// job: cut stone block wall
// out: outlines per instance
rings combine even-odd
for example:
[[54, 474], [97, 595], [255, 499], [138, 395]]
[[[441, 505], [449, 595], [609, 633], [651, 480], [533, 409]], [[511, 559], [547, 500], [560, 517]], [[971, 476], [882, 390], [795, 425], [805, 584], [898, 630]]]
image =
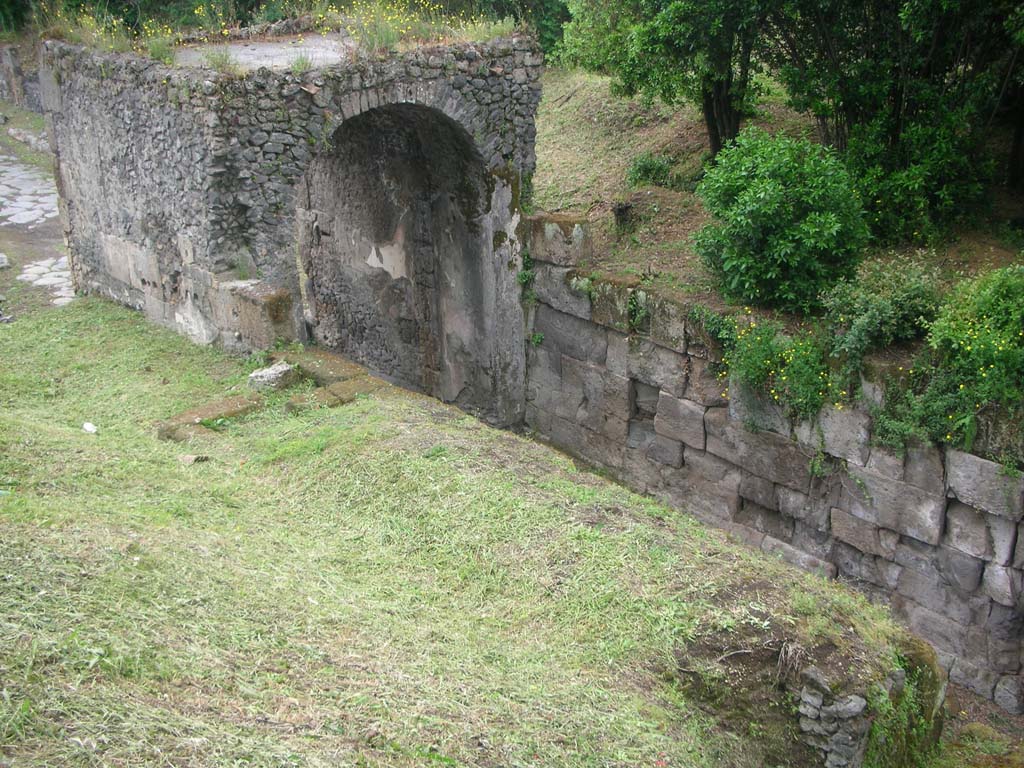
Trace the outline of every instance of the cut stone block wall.
[[871, 416], [857, 408], [827, 408], [813, 424], [791, 422], [776, 404], [718, 376], [718, 360], [699, 323], [690, 321], [688, 308], [637, 288], [583, 278], [571, 266], [589, 247], [583, 222], [532, 220], [531, 253], [536, 263], [532, 328], [540, 342], [528, 351], [526, 423], [552, 444], [610, 471], [628, 485], [729, 531], [750, 544], [811, 570], [853, 582], [891, 607], [912, 629], [934, 645], [952, 680], [1014, 712], [1024, 712], [1024, 531], [1024, 480], [1007, 474], [999, 464], [962, 452], [921, 445], [900, 456], [871, 443]]
[[39, 80], [34, 61], [24, 61], [21, 48], [11, 45], [0, 46], [0, 100], [8, 101], [23, 109], [39, 113], [43, 112], [41, 102]]
[[[262, 68], [241, 76], [165, 65], [133, 55], [103, 53], [53, 41], [42, 44], [40, 75], [43, 99], [56, 156], [62, 211], [76, 289], [114, 298], [199, 341], [243, 349], [271, 346], [276, 339], [310, 339], [353, 354], [377, 370], [506, 424], [522, 421], [525, 377], [524, 320], [516, 277], [521, 265], [519, 190], [534, 168], [534, 115], [540, 96], [541, 53], [532, 39], [519, 36], [485, 43], [417, 49], [388, 59], [356, 57], [302, 74]], [[344, 321], [338, 308], [360, 303], [362, 323]], [[341, 162], [361, 152], [359, 163]]]

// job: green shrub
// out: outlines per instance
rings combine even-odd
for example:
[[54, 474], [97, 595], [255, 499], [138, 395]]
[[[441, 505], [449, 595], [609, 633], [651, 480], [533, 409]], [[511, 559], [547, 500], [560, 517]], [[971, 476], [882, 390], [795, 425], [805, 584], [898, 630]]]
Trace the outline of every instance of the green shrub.
[[839, 408], [849, 394], [834, 378], [828, 365], [828, 345], [826, 336], [813, 332], [803, 332], [792, 335], [786, 334], [780, 324], [773, 322], [752, 320], [747, 324], [738, 328], [734, 344], [723, 359], [732, 375], [745, 384], [766, 394], [790, 413], [800, 418], [813, 418], [828, 400], [834, 400]]
[[672, 160], [667, 157], [649, 152], [644, 152], [634, 158], [627, 171], [627, 181], [630, 186], [635, 187], [650, 185], [662, 187], [673, 187]]
[[853, 376], [860, 368], [864, 355], [872, 349], [924, 337], [939, 307], [939, 291], [937, 271], [918, 261], [902, 261], [898, 263], [874, 260], [862, 264], [855, 279], [844, 279], [823, 294], [822, 303], [826, 311], [826, 322], [833, 336], [832, 355], [841, 359], [848, 375]]
[[696, 235], [696, 248], [730, 297], [748, 302], [793, 311], [805, 311], [816, 305], [820, 292], [842, 278], [852, 276], [868, 235], [859, 200], [843, 164], [831, 151], [802, 139], [771, 136], [761, 129], [751, 128], [743, 131], [732, 146], [723, 150], [697, 189], [715, 220]]
[[1024, 265], [1016, 265], [991, 272], [957, 286], [932, 325], [929, 336], [930, 357], [916, 365], [904, 387], [891, 386], [884, 407], [875, 420], [878, 439], [897, 446], [911, 437], [956, 445], [971, 451], [982, 427], [987, 431], [984, 452], [1008, 464], [1024, 464], [1024, 425], [1020, 418], [1024, 396]]
[[865, 206], [867, 222], [874, 236], [882, 242], [932, 242], [940, 238], [952, 224], [967, 217], [983, 203], [992, 169], [982, 156], [977, 135], [964, 127], [976, 123], [965, 109], [949, 112], [938, 109], [928, 113], [927, 121], [912, 122], [903, 126], [900, 142], [894, 146], [890, 140], [891, 130], [887, 119], [879, 118], [854, 130], [851, 134], [845, 158]]

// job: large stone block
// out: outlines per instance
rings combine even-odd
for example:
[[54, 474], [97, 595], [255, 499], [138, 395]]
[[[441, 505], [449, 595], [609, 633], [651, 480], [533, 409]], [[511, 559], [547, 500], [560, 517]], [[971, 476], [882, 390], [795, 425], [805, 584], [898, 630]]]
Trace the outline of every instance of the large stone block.
[[536, 347], [531, 349], [528, 356], [526, 398], [528, 402], [534, 403], [537, 407], [553, 411], [561, 395], [561, 354], [555, 350]]
[[680, 353], [687, 353], [686, 323], [687, 308], [673, 301], [657, 296], [651, 295], [648, 302], [650, 317], [650, 339], [659, 345]]
[[957, 658], [949, 672], [951, 682], [964, 687], [981, 697], [991, 700], [1000, 677], [998, 673], [970, 662], [962, 658]]
[[591, 317], [593, 322], [611, 329], [624, 333], [630, 333], [630, 323], [629, 300], [632, 290], [629, 285], [602, 280], [592, 283], [590, 288], [591, 306]]
[[982, 586], [984, 593], [997, 603], [1006, 606], [1024, 609], [1024, 574], [1019, 570], [990, 563], [985, 568]]
[[628, 361], [628, 376], [665, 391], [677, 397], [681, 397], [685, 391], [688, 378], [687, 358], [683, 355], [641, 339], [635, 337], [630, 339]]
[[741, 498], [741, 505], [734, 518], [735, 522], [763, 532], [780, 540], [788, 542], [792, 539], [794, 527], [794, 520], [775, 511]]
[[671, 439], [679, 441], [702, 451], [705, 449], [706, 441], [704, 423], [705, 407], [689, 400], [676, 398], [665, 392], [660, 392], [654, 426], [657, 433]]
[[[754, 502], [763, 507], [776, 511], [780, 510], [775, 490], [775, 485], [769, 481], [749, 473], [743, 473], [739, 489], [740, 496]], [[795, 517], [793, 514], [788, 516]]]
[[1024, 478], [1009, 476], [1001, 465], [961, 451], [947, 450], [946, 455], [947, 480], [949, 491], [960, 500], [986, 512], [1018, 521], [1024, 516]]
[[1024, 611], [994, 603], [984, 624], [984, 631], [987, 641], [987, 654], [988, 662], [991, 667], [1004, 673], [1017, 674], [1024, 666]]
[[625, 453], [625, 440], [611, 439], [597, 432], [584, 428], [578, 446], [573, 450], [583, 458], [597, 465], [617, 470], [623, 467]]
[[829, 579], [835, 578], [837, 574], [837, 569], [835, 565], [816, 557], [770, 535], [763, 539], [761, 548], [765, 553], [777, 555], [790, 564], [810, 572], [815, 573]]
[[792, 425], [780, 405], [772, 401], [765, 395], [756, 391], [734, 375], [729, 377], [728, 388], [728, 407], [731, 420], [751, 431], [770, 431], [788, 437], [792, 434]]
[[984, 514], [973, 508], [956, 500], [952, 500], [947, 509], [947, 518], [944, 543], [948, 546], [977, 558], [990, 559], [993, 553], [992, 546]]
[[970, 593], [975, 591], [981, 583], [982, 575], [985, 565], [984, 561], [958, 551], [941, 546], [937, 551], [936, 561], [940, 572], [945, 582], [951, 586], [965, 593]]
[[963, 655], [965, 648], [966, 635], [964, 626], [937, 612], [930, 610], [904, 594], [898, 594], [893, 597], [892, 604], [895, 614], [904, 618], [912, 631], [924, 638], [938, 650], [957, 655]]
[[903, 568], [897, 586], [898, 593], [924, 606], [930, 610], [942, 615], [965, 627], [972, 623], [972, 609], [967, 598], [957, 593], [944, 584], [935, 572], [923, 573], [912, 568]]
[[889, 548], [883, 547], [879, 534], [879, 527], [871, 522], [864, 520], [837, 508], [832, 508], [830, 516], [832, 533], [834, 537], [849, 544], [864, 553], [882, 556], [892, 560], [895, 556], [895, 547]]
[[945, 471], [941, 451], [932, 444], [912, 443], [907, 448], [904, 466], [904, 480], [910, 484], [929, 492], [937, 494], [945, 493]]
[[591, 315], [590, 299], [587, 293], [581, 290], [573, 269], [540, 263], [534, 268], [533, 288], [538, 300], [559, 311], [588, 321]]
[[1018, 526], [1014, 557], [1013, 562], [1014, 567], [1018, 569], [1024, 570], [1024, 522], [1021, 522]]
[[716, 525], [731, 521], [739, 507], [740, 500], [738, 494], [717, 482], [709, 482], [701, 478], [699, 474], [687, 474], [685, 464], [682, 471], [666, 478], [663, 487], [654, 492], [655, 497], [692, 515], [701, 521]]
[[808, 492], [811, 478], [810, 469], [811, 455], [795, 443], [773, 433], [752, 433], [736, 426], [729, 420], [727, 408], [711, 408], [706, 412], [705, 421], [707, 440], [707, 451], [751, 473], [804, 493]]
[[597, 364], [604, 364], [607, 356], [608, 344], [605, 331], [592, 323], [561, 312], [542, 304], [538, 308], [535, 323], [535, 331], [544, 335], [540, 347], [580, 360]]
[[879, 475], [900, 481], [904, 480], [904, 457], [897, 455], [887, 448], [880, 446], [872, 446], [866, 468]]
[[822, 410], [818, 418], [819, 433], [825, 452], [861, 467], [867, 464], [870, 452], [871, 418], [867, 413], [858, 409], [829, 406]]
[[708, 359], [688, 354], [688, 375], [684, 396], [688, 399], [706, 406], [723, 406], [728, 404], [728, 400], [725, 394], [726, 382], [719, 378], [717, 366]]
[[841, 505], [857, 516], [875, 522], [881, 526], [930, 544], [938, 544], [943, 534], [946, 501], [944, 497], [926, 492], [914, 486], [884, 477], [864, 469], [848, 467], [848, 476], [843, 485], [844, 495]]
[[632, 447], [627, 445], [623, 455], [623, 477], [629, 487], [642, 493], [652, 493], [662, 486], [661, 466], [647, 458], [647, 445], [640, 447]]
[[793, 518], [804, 522], [818, 531], [828, 531], [830, 527], [830, 514], [832, 506], [828, 499], [817, 495], [813, 496], [778, 484], [775, 488], [776, 505], [781, 512]]
[[603, 367], [591, 364], [563, 355], [561, 359], [562, 377], [562, 408], [556, 408], [556, 415], [575, 420], [593, 431], [605, 433], [610, 437], [624, 439], [629, 412], [629, 382], [625, 379], [608, 373]]
[[1001, 565], [1011, 565], [1013, 561], [1015, 544], [1018, 538], [1017, 531], [1018, 525], [1006, 518], [987, 514], [986, 521], [988, 527], [989, 537], [992, 543], [992, 561]]
[[995, 702], [1005, 710], [1014, 715], [1024, 714], [1024, 676], [1018, 675], [1009, 675], [1000, 678], [996, 686], [993, 697]]
[[545, 214], [528, 217], [525, 224], [529, 227], [529, 236], [530, 254], [535, 261], [542, 261], [561, 266], [575, 266], [588, 258], [592, 252], [592, 241], [589, 224], [586, 219], [569, 215]]
[[612, 330], [607, 330], [607, 353], [605, 365], [610, 372], [620, 376], [628, 377], [630, 337], [623, 333]]
[[657, 434], [648, 447], [646, 455], [652, 461], [669, 467], [678, 468], [682, 466], [684, 458], [684, 450], [682, 442]]
[[742, 481], [742, 470], [729, 462], [705, 451], [686, 449], [684, 455], [684, 466], [683, 471], [691, 478], [715, 484], [730, 495], [738, 497], [739, 488]]

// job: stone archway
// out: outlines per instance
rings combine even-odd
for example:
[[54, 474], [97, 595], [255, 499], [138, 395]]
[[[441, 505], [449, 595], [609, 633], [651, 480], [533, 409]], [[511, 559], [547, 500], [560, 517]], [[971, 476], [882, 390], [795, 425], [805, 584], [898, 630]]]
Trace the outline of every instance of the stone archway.
[[297, 216], [299, 257], [306, 314], [315, 341], [415, 388], [506, 423], [518, 418], [504, 402], [520, 388], [521, 368], [510, 362], [522, 357], [522, 327], [507, 327], [509, 317], [522, 317], [507, 256], [497, 252], [513, 222], [511, 206], [495, 205], [497, 179], [489, 172], [477, 147], [465, 129], [437, 109], [401, 102], [374, 108], [345, 121], [334, 133], [327, 150], [315, 157], [298, 188]]

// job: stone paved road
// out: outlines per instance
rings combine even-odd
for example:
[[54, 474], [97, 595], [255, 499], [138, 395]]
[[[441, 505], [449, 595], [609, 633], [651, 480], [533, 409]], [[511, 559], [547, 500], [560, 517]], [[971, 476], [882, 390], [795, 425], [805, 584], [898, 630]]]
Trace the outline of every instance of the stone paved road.
[[[32, 230], [58, 215], [57, 194], [53, 180], [37, 169], [23, 164], [11, 157], [0, 154], [0, 227], [15, 227]], [[75, 297], [66, 256], [55, 256], [26, 264], [17, 279], [47, 289], [53, 296], [52, 302], [57, 305], [67, 304]]]
[[53, 180], [34, 168], [23, 165], [9, 157], [0, 157], [0, 224], [11, 224], [26, 225], [31, 228], [58, 215], [57, 200], [57, 193]]

